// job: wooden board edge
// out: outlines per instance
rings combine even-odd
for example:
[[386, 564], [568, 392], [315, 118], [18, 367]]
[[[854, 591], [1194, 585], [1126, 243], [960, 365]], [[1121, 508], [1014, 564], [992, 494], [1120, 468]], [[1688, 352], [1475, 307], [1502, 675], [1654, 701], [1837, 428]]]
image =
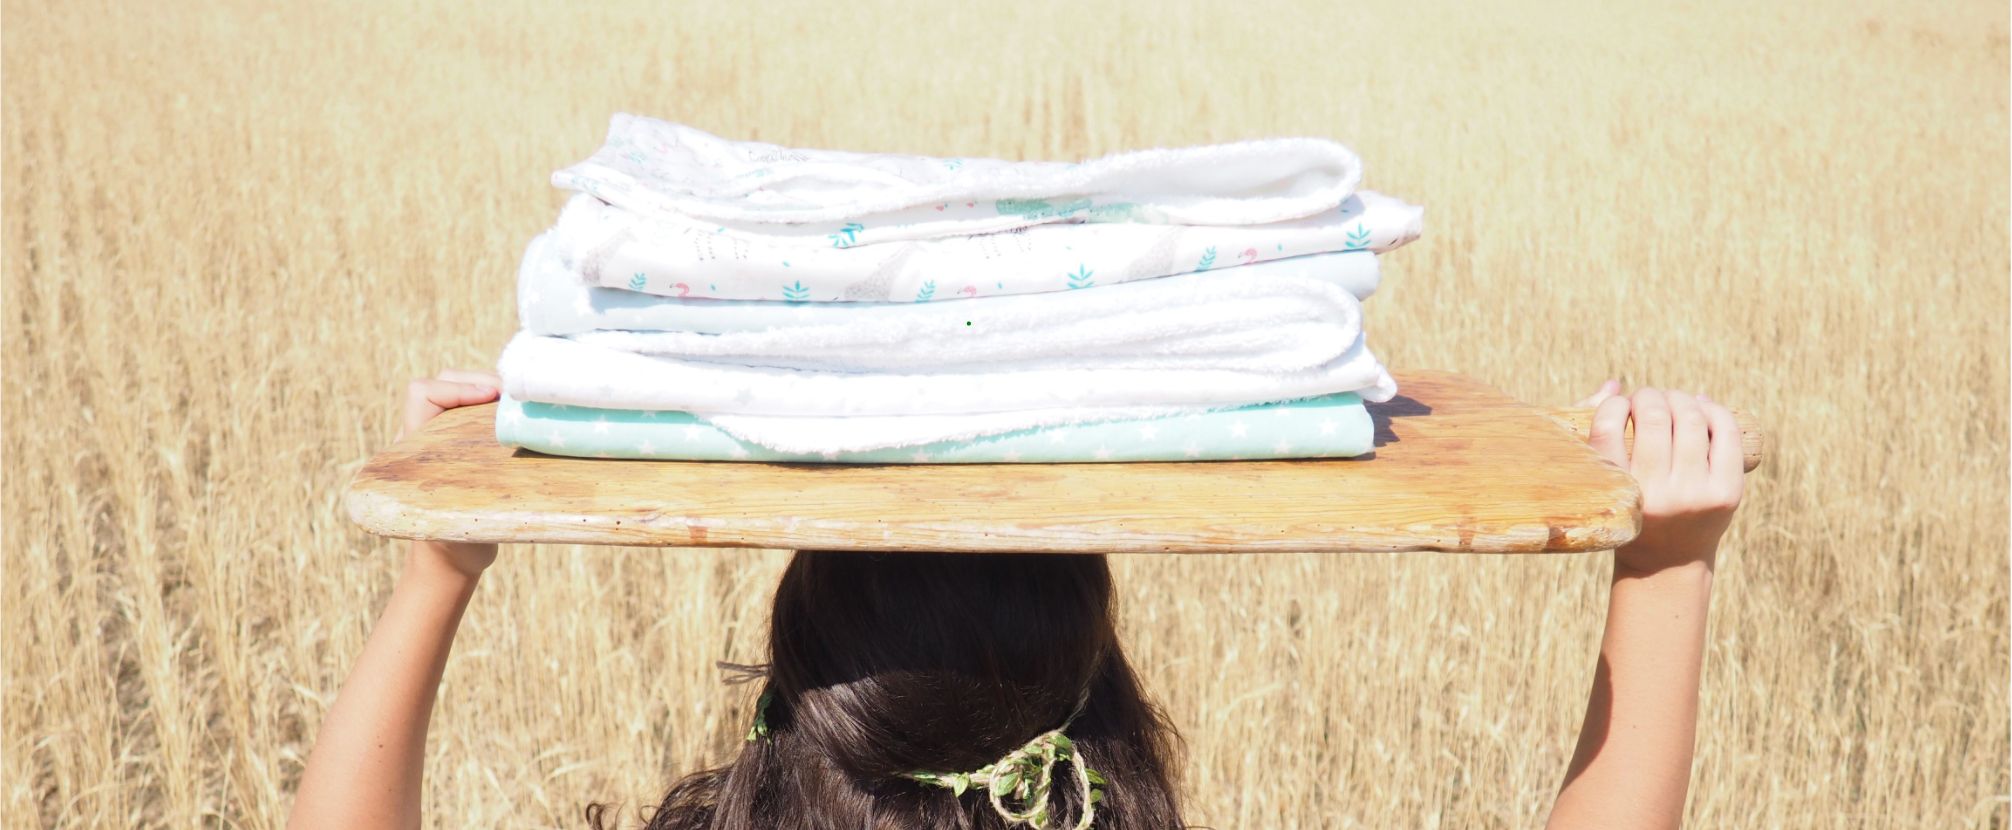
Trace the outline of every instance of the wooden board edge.
[[[374, 535], [406, 539], [499, 544], [565, 544], [648, 547], [735, 547], [755, 549], [799, 549], [810, 547], [864, 551], [1019, 552], [1072, 552], [1110, 554], [1339, 553], [1430, 552], [1501, 554], [1520, 553], [1578, 553], [1613, 549], [1635, 538], [1640, 528], [1639, 490], [1625, 474], [1608, 493], [1608, 502], [1620, 508], [1567, 520], [1528, 523], [1484, 534], [1441, 527], [1381, 528], [1336, 527], [1323, 543], [1309, 544], [1304, 533], [1293, 536], [1298, 541], [1247, 539], [1228, 549], [1184, 536], [1159, 537], [1122, 531], [1122, 521], [1114, 527], [1059, 526], [1044, 529], [1052, 544], [1036, 549], [1026, 547], [1026, 527], [1015, 525], [996, 535], [967, 523], [939, 528], [911, 525], [893, 529], [874, 522], [795, 519], [716, 521], [658, 514], [618, 519], [487, 510], [481, 512], [417, 508], [367, 483], [376, 467], [414, 454], [413, 447], [393, 445], [371, 460], [349, 481], [344, 500], [350, 520]], [[1570, 435], [1571, 428], [1531, 407], [1528, 416]], [[1599, 464], [1613, 467], [1582, 443], [1578, 445]], [[427, 431], [444, 429], [445, 419], [435, 419]], [[1056, 543], [1071, 539], [1066, 551]], [[800, 532], [806, 523], [815, 533]]]
[[[801, 521], [773, 521], [754, 526], [658, 515], [632, 521], [591, 517], [572, 520], [488, 511], [480, 516], [410, 507], [380, 493], [352, 488], [344, 501], [351, 520], [374, 535], [411, 540], [499, 544], [544, 544], [676, 548], [825, 549], [873, 552], [1150, 554], [1211, 555], [1254, 553], [1378, 553], [1423, 552], [1495, 554], [1582, 553], [1613, 549], [1633, 539], [1640, 530], [1639, 506], [1632, 492], [1616, 492], [1615, 499], [1631, 507], [1587, 524], [1531, 523], [1484, 535], [1438, 528], [1436, 538], [1427, 537], [1428, 528], [1399, 528], [1379, 531], [1337, 527], [1326, 542], [1251, 539], [1229, 549], [1177, 536], [1152, 539], [1085, 528], [1068, 547], [1027, 548], [1023, 526], [997, 534], [967, 525], [939, 530], [909, 526], [897, 530], [860, 523], [814, 521], [816, 533], [800, 532]], [[1048, 528], [1049, 539], [1069, 535], [1064, 528]]]

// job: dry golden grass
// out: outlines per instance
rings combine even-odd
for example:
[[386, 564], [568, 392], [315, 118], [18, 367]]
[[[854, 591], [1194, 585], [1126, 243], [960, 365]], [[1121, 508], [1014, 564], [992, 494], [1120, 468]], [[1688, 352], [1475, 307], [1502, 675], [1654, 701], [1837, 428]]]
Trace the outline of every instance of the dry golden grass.
[[[348, 527], [337, 505], [343, 480], [390, 432], [397, 381], [445, 365], [487, 365], [511, 330], [513, 260], [559, 204], [544, 175], [596, 148], [610, 111], [651, 113], [735, 136], [819, 146], [1042, 158], [1276, 134], [1337, 136], [1369, 160], [1371, 185], [1429, 206], [1427, 237], [1395, 255], [1371, 312], [1375, 341], [1394, 366], [1464, 369], [1531, 400], [1566, 402], [1609, 375], [1700, 391], [1764, 414], [1781, 438], [1722, 556], [1690, 816], [1694, 827], [2007, 827], [2007, 9], [1997, 3], [1629, 4], [1548, 0], [1495, 9], [1431, 0], [1360, 9], [1328, 4], [999, 3], [918, 20], [887, 1], [818, 9], [750, 2], [682, 11], [629, 2], [567, 12], [530, 3], [120, 5], [7, 1], [4, 32], [4, 684], [0, 823], [10, 827], [276, 827], [317, 726], [387, 591], [401, 551]], [[1594, 661], [1606, 557], [1501, 558], [1412, 555], [1119, 559], [1131, 649], [1188, 737], [1191, 817], [1214, 827], [1528, 827], [1540, 823], [1568, 754]], [[479, 592], [448, 673], [430, 747], [429, 806], [438, 826], [570, 826], [586, 800], [652, 800], [671, 774], [730, 752], [748, 711], [745, 688], [723, 689], [711, 661], [754, 658], [779, 552], [508, 549]]]

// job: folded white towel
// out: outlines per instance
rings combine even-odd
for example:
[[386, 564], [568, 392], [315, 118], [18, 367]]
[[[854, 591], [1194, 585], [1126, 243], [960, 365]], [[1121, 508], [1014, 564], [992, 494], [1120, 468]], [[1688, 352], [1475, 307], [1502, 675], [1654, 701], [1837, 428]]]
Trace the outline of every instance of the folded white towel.
[[922, 414], [918, 416], [853, 416], [839, 419], [828, 416], [737, 416], [733, 414], [707, 414], [706, 421], [736, 438], [782, 452], [865, 452], [951, 440], [969, 440], [1046, 426], [1068, 426], [1186, 416], [1217, 410], [1217, 406], [1066, 406], [1059, 408], [966, 414]]
[[708, 415], [709, 422], [737, 438], [781, 452], [827, 454], [918, 446], [937, 442], [970, 440], [1034, 428], [1081, 425], [1121, 421], [1130, 422], [1197, 414], [1230, 407], [1077, 407], [959, 415], [816, 417]]
[[907, 302], [1070, 290], [1332, 252], [1389, 250], [1418, 238], [1423, 210], [1380, 194], [1363, 190], [1316, 216], [1264, 225], [1200, 227], [1129, 223], [1049, 224], [1010, 232], [838, 247], [820, 240], [808, 247], [799, 240], [644, 216], [585, 195], [570, 200], [551, 234], [560, 259], [585, 283], [681, 298], [772, 300], [797, 302], [882, 301]]
[[1350, 392], [1370, 401], [1388, 400], [1396, 386], [1362, 339], [1358, 278], [1375, 281], [1374, 253], [1404, 244], [1419, 235], [1420, 209], [1357, 188], [1362, 166], [1348, 149], [1321, 139], [1288, 139], [1127, 153], [1077, 164], [848, 153], [729, 141], [686, 127], [620, 114], [594, 157], [554, 174], [554, 183], [578, 191], [548, 239], [527, 252], [520, 309], [528, 329], [569, 332], [573, 338], [523, 332], [506, 348], [499, 365], [506, 393], [516, 400], [613, 409], [690, 412], [747, 441], [792, 453], [854, 452], [971, 438], [1039, 426], [1167, 415]]
[[1301, 218], [1331, 210], [1355, 190], [1363, 172], [1358, 157], [1336, 142], [1307, 138], [1268, 139], [1200, 147], [1126, 152], [1080, 163], [927, 157], [789, 148], [757, 142], [730, 141], [687, 126], [626, 114], [613, 116], [605, 145], [589, 159], [554, 173], [554, 185], [589, 193], [637, 213], [696, 218], [727, 226], [766, 225], [813, 239], [839, 233], [846, 244], [986, 233], [1053, 222], [1114, 221], [1199, 225], [1263, 224]]
[[[1223, 370], [1085, 369], [949, 372], [926, 374], [862, 374], [751, 367], [643, 355], [547, 336], [520, 334], [506, 348], [498, 365], [507, 393], [518, 400], [620, 409], [689, 411], [766, 446], [805, 452], [869, 448], [855, 445], [810, 446], [828, 436], [806, 436], [800, 444], [772, 436], [755, 437], [756, 425], [769, 422], [743, 416], [783, 416], [782, 424], [805, 417], [986, 415], [983, 419], [935, 418], [935, 433], [914, 429], [902, 440], [933, 441], [1092, 418], [1133, 417], [1262, 403], [1353, 390], [1369, 401], [1387, 400], [1395, 393], [1395, 384], [1360, 339], [1333, 361], [1310, 369], [1273, 373]], [[926, 427], [929, 418], [902, 422]]]
[[[834, 371], [928, 373], [1052, 369], [1228, 369], [1264, 372], [1302, 371], [1328, 363], [1356, 343], [1362, 332], [1361, 306], [1351, 293], [1331, 283], [1306, 277], [1259, 273], [1227, 279], [1215, 274], [1170, 277], [1081, 292], [1008, 296], [965, 301], [873, 307], [873, 313], [751, 332], [726, 333], [604, 331], [574, 335], [576, 342], [629, 352], [743, 365]], [[1256, 271], [1288, 270], [1277, 263], [1249, 267]]]
[[519, 270], [518, 298], [520, 322], [524, 330], [542, 334], [574, 334], [600, 330], [659, 331], [723, 334], [808, 326], [853, 325], [885, 319], [910, 319], [922, 314], [986, 313], [985, 309], [1014, 307], [1000, 304], [1036, 301], [1048, 308], [1065, 309], [1090, 296], [1125, 296], [1135, 288], [1173, 280], [1178, 285], [1204, 285], [1262, 277], [1301, 277], [1331, 283], [1364, 300], [1372, 295], [1380, 282], [1379, 259], [1368, 251], [1317, 255], [1211, 270], [1195, 274], [1102, 287], [1097, 292], [1014, 295], [932, 303], [799, 303], [675, 298], [583, 285], [566, 270], [546, 233], [529, 243]]
[[[1228, 372], [1014, 372], [957, 376], [879, 376], [739, 368], [617, 352], [556, 338], [520, 334], [502, 354], [503, 389], [513, 398], [601, 408], [691, 412], [741, 439], [784, 452], [856, 452], [988, 436], [1043, 426], [1157, 418], [1353, 390], [1372, 403], [1391, 399], [1397, 386], [1361, 343], [1330, 365], [1286, 377]], [[947, 412], [959, 405], [971, 412]], [[905, 407], [916, 414], [892, 414]]]

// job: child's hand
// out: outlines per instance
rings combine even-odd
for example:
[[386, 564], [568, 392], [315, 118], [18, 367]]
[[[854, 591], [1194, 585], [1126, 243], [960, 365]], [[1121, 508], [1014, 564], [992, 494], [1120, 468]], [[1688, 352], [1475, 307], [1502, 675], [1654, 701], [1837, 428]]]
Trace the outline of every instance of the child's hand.
[[[1681, 565], [1696, 564], [1712, 567], [1718, 543], [1743, 497], [1743, 465], [1740, 429], [1730, 410], [1699, 395], [1645, 388], [1624, 397], [1617, 382], [1609, 381], [1582, 405], [1596, 406], [1589, 443], [1604, 456], [1631, 472], [1641, 488], [1643, 523], [1639, 537], [1616, 551], [1616, 569], [1635, 574], [1646, 574]], [[1631, 418], [1635, 427], [1632, 453], [1624, 439], [1624, 429]]]
[[449, 409], [491, 402], [498, 398], [501, 382], [498, 376], [486, 372], [445, 369], [435, 378], [416, 378], [409, 382], [403, 409], [402, 427], [396, 441], [416, 432], [429, 420]]
[[[1717, 545], [1739, 503], [1743, 484], [1742, 440], [1738, 425], [1729, 410], [1695, 395], [1644, 388], [1626, 397], [1612, 380], [1581, 405], [1596, 406], [1589, 441], [1599, 453], [1633, 473], [1642, 494], [1642, 529], [1634, 540], [1616, 550], [1606, 625], [1583, 726], [1563, 787], [1546, 826], [1555, 830], [1586, 828], [1678, 828], [1682, 822], [1696, 739], [1698, 698]], [[1632, 418], [1635, 433], [1631, 450], [1624, 431]]]
[[[498, 399], [501, 382], [496, 375], [484, 372], [445, 369], [437, 377], [413, 379], [408, 385], [399, 440], [420, 430], [428, 420], [452, 408], [487, 403]], [[475, 578], [493, 562], [497, 552], [497, 545], [447, 542], [414, 542], [412, 565], [436, 573], [453, 573], [459, 578]]]
[[[420, 827], [427, 731], [451, 645], [483, 570], [495, 559], [497, 545], [414, 540], [405, 567], [355, 665], [326, 717], [299, 783], [288, 826], [293, 829], [373, 827]], [[501, 384], [493, 374], [447, 370], [435, 378], [413, 380], [406, 389], [400, 438], [417, 432], [428, 420], [449, 409], [496, 400]]]

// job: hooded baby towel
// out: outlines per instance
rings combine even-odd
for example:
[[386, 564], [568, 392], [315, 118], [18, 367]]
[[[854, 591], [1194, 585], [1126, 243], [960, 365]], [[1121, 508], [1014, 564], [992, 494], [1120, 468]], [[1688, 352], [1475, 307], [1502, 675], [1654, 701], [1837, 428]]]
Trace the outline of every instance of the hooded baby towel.
[[1356, 189], [1362, 174], [1361, 161], [1343, 145], [1323, 139], [1281, 138], [1197, 147], [1126, 152], [1079, 163], [930, 157], [791, 148], [757, 142], [728, 140], [690, 127], [628, 114], [614, 115], [605, 145], [589, 159], [554, 173], [554, 185], [587, 193], [638, 214], [680, 218], [730, 227], [765, 226], [765, 232], [820, 240], [828, 234], [843, 234], [848, 244], [990, 233], [1052, 222], [1105, 221], [1193, 225], [1251, 225], [1297, 219], [1332, 210]]

